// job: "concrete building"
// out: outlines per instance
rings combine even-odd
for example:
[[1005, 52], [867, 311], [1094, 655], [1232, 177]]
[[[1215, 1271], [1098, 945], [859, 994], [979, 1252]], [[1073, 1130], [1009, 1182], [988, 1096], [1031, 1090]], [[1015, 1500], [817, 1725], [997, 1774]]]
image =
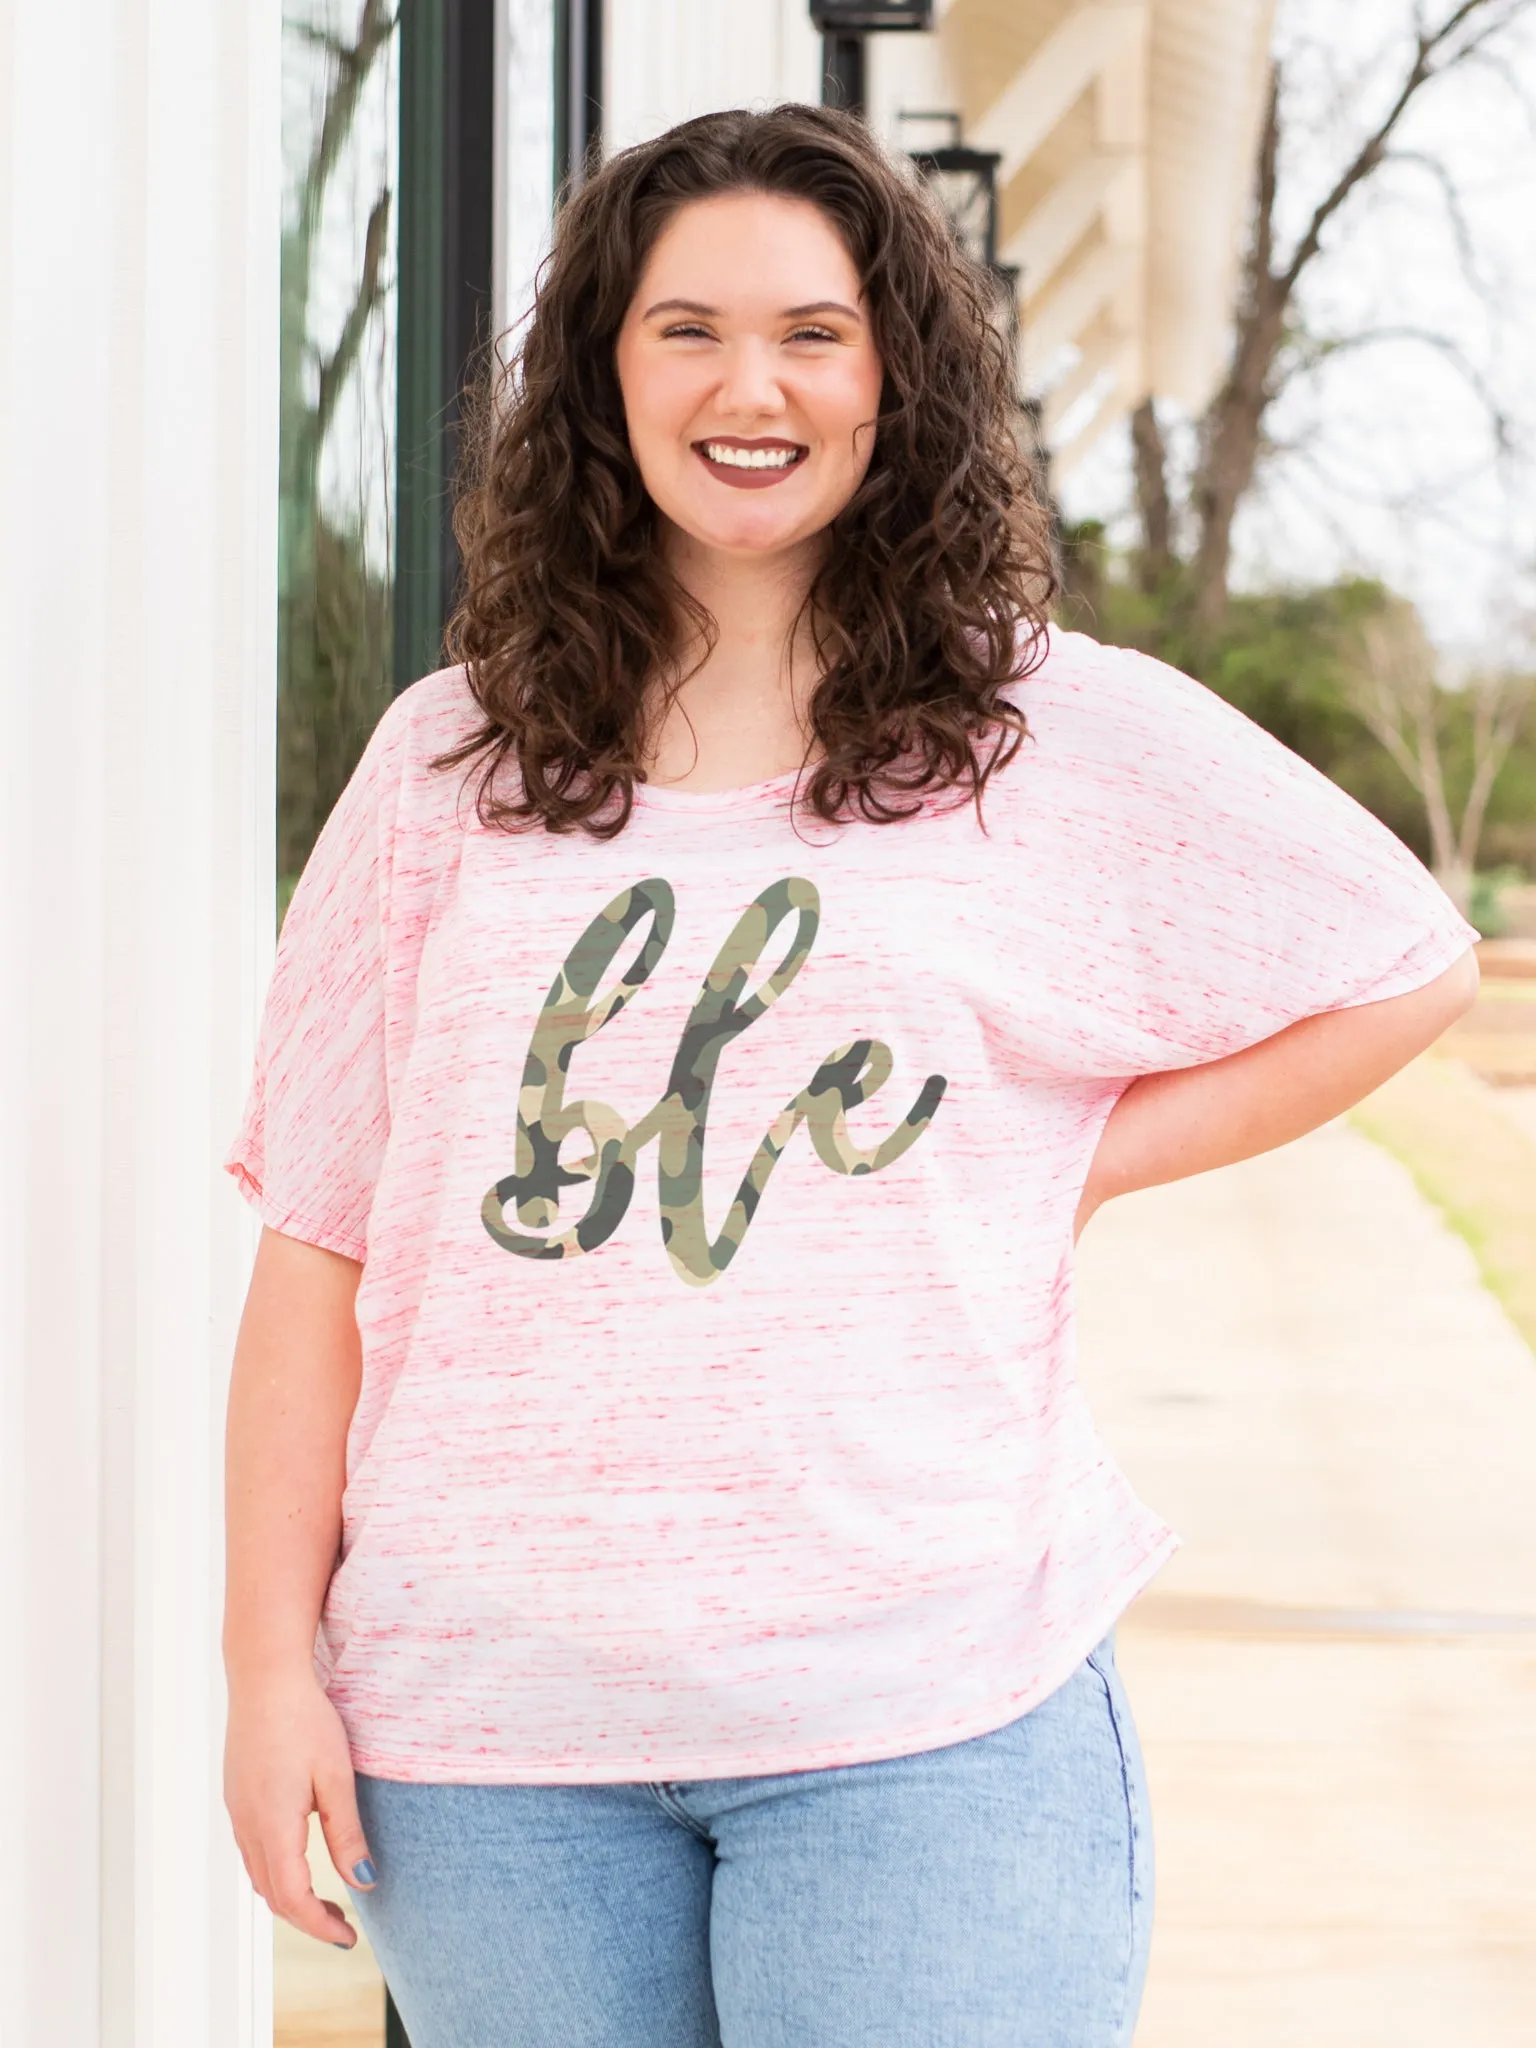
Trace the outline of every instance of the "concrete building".
[[[220, 1480], [224, 1380], [255, 1229], [216, 1164], [238, 1116], [271, 948], [280, 850], [290, 873], [330, 787], [296, 781], [287, 744], [318, 661], [335, 682], [342, 653], [302, 636], [317, 533], [340, 545], [360, 613], [335, 743], [355, 749], [392, 685], [429, 664], [444, 592], [438, 421], [477, 317], [515, 313], [546, 234], [555, 178], [594, 126], [612, 148], [702, 107], [819, 96], [821, 44], [797, 0], [404, 0], [400, 22], [371, 0], [81, 0], [74, 7], [14, 6], [0, 18], [0, 174], [9, 231], [0, 307], [0, 627], [6, 711], [0, 905], [3, 1406], [0, 1410], [0, 1754], [0, 2041], [15, 2048], [260, 2048], [271, 2042], [270, 1924], [248, 1890], [220, 1802]], [[1000, 155], [1000, 258], [1021, 267], [1023, 370], [1065, 465], [1151, 388], [1196, 404], [1217, 373], [1264, 72], [1269, 0], [941, 0], [932, 33], [876, 39], [869, 52], [870, 119], [900, 147], [935, 139], [912, 113], [955, 114], [965, 142]], [[305, 24], [369, 52], [370, 74], [341, 167], [314, 171], [314, 124], [327, 87]], [[312, 386], [325, 362], [342, 394], [320, 418]]]

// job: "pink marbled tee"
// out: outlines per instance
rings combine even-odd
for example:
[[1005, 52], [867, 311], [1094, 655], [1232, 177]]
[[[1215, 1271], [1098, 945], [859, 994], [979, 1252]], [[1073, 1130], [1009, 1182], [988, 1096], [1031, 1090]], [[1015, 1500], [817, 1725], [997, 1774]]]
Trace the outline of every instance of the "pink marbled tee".
[[948, 803], [898, 826], [790, 820], [790, 778], [719, 796], [641, 789], [633, 821], [615, 841], [483, 830], [462, 781], [427, 766], [474, 717], [461, 671], [430, 675], [392, 705], [316, 846], [284, 924], [247, 1114], [228, 1164], [271, 1227], [365, 1262], [358, 1299], [365, 1376], [348, 1443], [343, 1549], [323, 1613], [318, 1660], [363, 1772], [414, 1781], [571, 1782], [769, 1773], [906, 1754], [998, 1728], [1061, 1684], [1175, 1544], [1101, 1448], [1074, 1378], [1071, 1222], [1098, 1133], [1129, 1077], [1227, 1055], [1308, 1014], [1410, 991], [1445, 969], [1475, 937], [1413, 856], [1349, 798], [1202, 687], [1146, 658], [1057, 634], [1044, 667], [1017, 687], [1033, 736], [976, 811]]

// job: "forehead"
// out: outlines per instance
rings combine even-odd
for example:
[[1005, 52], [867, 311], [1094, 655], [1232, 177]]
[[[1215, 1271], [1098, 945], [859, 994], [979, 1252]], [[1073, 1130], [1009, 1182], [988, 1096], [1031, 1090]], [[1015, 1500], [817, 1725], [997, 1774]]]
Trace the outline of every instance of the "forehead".
[[641, 311], [653, 298], [676, 295], [720, 306], [768, 304], [775, 306], [825, 297], [857, 303], [861, 292], [857, 269], [836, 227], [823, 211], [810, 201], [775, 194], [739, 193], [686, 203], [668, 223], [647, 258], [634, 295]]

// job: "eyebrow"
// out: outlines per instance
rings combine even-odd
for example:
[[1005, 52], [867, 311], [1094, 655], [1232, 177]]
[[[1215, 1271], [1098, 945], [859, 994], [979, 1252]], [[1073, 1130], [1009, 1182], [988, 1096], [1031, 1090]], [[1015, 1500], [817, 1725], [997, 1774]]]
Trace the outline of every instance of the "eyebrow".
[[[643, 316], [647, 320], [664, 312], [681, 312], [708, 318], [718, 317], [720, 309], [682, 298], [673, 298], [657, 302], [648, 308]], [[861, 318], [856, 309], [836, 301], [825, 300], [784, 309], [780, 317], [789, 319], [803, 318], [822, 313], [835, 313], [855, 321]]]

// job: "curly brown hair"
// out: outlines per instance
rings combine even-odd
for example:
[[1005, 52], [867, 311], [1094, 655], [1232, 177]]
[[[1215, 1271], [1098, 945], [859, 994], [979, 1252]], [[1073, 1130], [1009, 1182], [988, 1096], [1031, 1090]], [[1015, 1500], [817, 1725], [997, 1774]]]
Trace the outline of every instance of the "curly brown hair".
[[[784, 105], [703, 115], [613, 156], [563, 207], [518, 355], [482, 384], [466, 443], [465, 481], [454, 513], [464, 578], [445, 644], [466, 669], [484, 724], [439, 767], [483, 759], [476, 809], [485, 825], [616, 835], [627, 824], [643, 767], [648, 686], [677, 690], [686, 626], [711, 647], [714, 621], [670, 574], [657, 543], [657, 516], [630, 451], [615, 361], [616, 341], [649, 253], [672, 216], [688, 202], [743, 191], [812, 201], [842, 236], [860, 277], [884, 378], [873, 455], [863, 482], [830, 528], [825, 556], [806, 601], [820, 674], [808, 707], [814, 754], [802, 801], [820, 818], [893, 822], [920, 807], [924, 793], [955, 787], [978, 805], [987, 779], [1016, 753], [1027, 731], [1022, 713], [1000, 693], [1039, 662], [1054, 583], [1048, 524], [1022, 444], [1013, 368], [994, 319], [993, 279], [967, 259], [917, 173], [892, 161], [860, 120], [834, 109]], [[497, 789], [502, 764], [516, 767], [516, 794]]]

